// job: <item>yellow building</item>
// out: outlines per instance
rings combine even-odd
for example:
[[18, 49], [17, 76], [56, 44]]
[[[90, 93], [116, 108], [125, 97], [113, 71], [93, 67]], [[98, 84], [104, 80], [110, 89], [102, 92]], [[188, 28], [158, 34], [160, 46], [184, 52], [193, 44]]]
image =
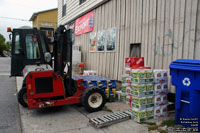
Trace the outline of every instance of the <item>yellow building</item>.
[[34, 22], [32, 23], [33, 27], [34, 27], [41, 30], [45, 31], [46, 34], [51, 40], [53, 36], [53, 31], [55, 31], [57, 24], [57, 18], [58, 12], [57, 8], [53, 8], [55, 9], [52, 9], [41, 11], [34, 13], [33, 14], [30, 19], [29, 21], [30, 21]]
[[33, 14], [30, 19], [29, 21], [32, 21], [32, 26], [40, 30], [44, 31], [46, 35], [50, 40], [49, 39], [49, 44], [50, 52], [53, 52], [53, 45], [51, 43], [53, 40], [54, 32], [57, 26], [57, 22], [58, 10], [59, 9], [55, 8], [53, 9], [52, 9], [41, 11], [34, 13]]

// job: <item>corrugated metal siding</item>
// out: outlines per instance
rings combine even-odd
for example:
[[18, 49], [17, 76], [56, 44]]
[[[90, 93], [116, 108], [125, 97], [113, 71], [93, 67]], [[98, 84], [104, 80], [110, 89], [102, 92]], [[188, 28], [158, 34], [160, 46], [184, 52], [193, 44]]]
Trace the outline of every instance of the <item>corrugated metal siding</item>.
[[58, 0], [58, 25], [60, 23], [62, 16], [62, 0]]
[[[94, 27], [94, 32], [103, 30], [114, 27], [117, 27], [116, 52], [89, 52], [89, 39], [90, 33], [85, 34], [75, 37], [75, 45], [81, 45], [81, 49], [83, 57], [82, 59], [86, 65], [86, 69], [91, 69], [97, 71], [99, 75], [105, 76], [111, 78], [121, 80], [122, 76], [124, 72], [124, 58], [129, 56], [130, 48], [130, 43], [141, 43], [142, 50], [142, 54], [145, 58], [145, 65], [153, 68], [160, 69], [167, 69], [171, 61], [179, 58], [192, 59], [200, 59], [200, 0], [112, 0], [99, 7], [95, 10]], [[64, 20], [60, 23], [63, 23], [67, 20]]]
[[195, 40], [195, 46], [194, 59], [200, 59], [200, 51], [199, 53], [200, 49], [200, 3], [198, 0], [198, 6], [197, 19], [196, 26], [196, 30], [195, 37], [196, 35]]
[[58, 7], [60, 10], [58, 12], [58, 24], [65, 24], [71, 21], [78, 16], [84, 12], [88, 11], [89, 10], [93, 7], [104, 1], [106, 0], [87, 0], [83, 3], [80, 6], [79, 4], [79, 0], [67, 0], [67, 3], [66, 14], [63, 18], [62, 15], [62, 0], [58, 0]]

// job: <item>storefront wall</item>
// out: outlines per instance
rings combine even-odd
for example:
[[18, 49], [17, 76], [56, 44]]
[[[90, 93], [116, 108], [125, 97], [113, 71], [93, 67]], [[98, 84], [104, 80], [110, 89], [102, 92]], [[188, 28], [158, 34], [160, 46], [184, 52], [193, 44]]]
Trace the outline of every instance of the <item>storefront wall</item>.
[[185, 59], [200, 59], [200, 0], [111, 0], [106, 3], [95, 9], [94, 24], [94, 32], [105, 30], [111, 28], [116, 27], [117, 31], [116, 38], [116, 48], [115, 52], [90, 52], [89, 47], [89, 43], [90, 33], [83, 34], [75, 37], [75, 45], [80, 45], [82, 53], [82, 60], [86, 65], [86, 69], [96, 70], [99, 75], [107, 77], [114, 79], [121, 80], [124, 72], [124, 67], [125, 57], [130, 57], [130, 44], [141, 44], [141, 54], [145, 59], [145, 65], [153, 68], [154, 69], [167, 69], [172, 60], [184, 58]]

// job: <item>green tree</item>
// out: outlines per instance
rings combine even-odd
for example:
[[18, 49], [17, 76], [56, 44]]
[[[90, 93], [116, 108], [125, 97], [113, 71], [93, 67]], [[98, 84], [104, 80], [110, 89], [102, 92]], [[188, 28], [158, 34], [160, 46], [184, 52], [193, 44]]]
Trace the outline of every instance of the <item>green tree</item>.
[[9, 51], [10, 51], [10, 42], [6, 42], [5, 44], [6, 46], [6, 50]]
[[5, 39], [3, 35], [1, 33], [0, 36], [0, 44], [1, 44], [5, 43]]
[[5, 39], [3, 35], [1, 33], [0, 35], [0, 54], [2, 54], [3, 50], [9, 51], [10, 47], [10, 46], [9, 42], [5, 42]]

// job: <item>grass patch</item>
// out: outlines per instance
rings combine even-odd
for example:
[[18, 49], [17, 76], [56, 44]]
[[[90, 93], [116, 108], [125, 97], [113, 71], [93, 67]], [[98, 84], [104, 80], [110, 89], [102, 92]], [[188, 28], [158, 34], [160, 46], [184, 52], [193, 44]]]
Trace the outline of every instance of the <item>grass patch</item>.
[[153, 125], [157, 125], [156, 124], [155, 122], [141, 122], [141, 124]]
[[157, 128], [158, 132], [163, 133], [168, 133], [166, 130], [158, 129]]
[[105, 106], [103, 109], [105, 111], [114, 113], [113, 112], [110, 108], [109, 108]]
[[164, 120], [161, 125], [161, 126], [165, 126], [166, 125], [168, 127], [174, 127], [175, 125], [174, 120]]
[[153, 126], [149, 126], [148, 129], [149, 131], [153, 130], [157, 130], [158, 128], [158, 126], [156, 125], [151, 125]]

